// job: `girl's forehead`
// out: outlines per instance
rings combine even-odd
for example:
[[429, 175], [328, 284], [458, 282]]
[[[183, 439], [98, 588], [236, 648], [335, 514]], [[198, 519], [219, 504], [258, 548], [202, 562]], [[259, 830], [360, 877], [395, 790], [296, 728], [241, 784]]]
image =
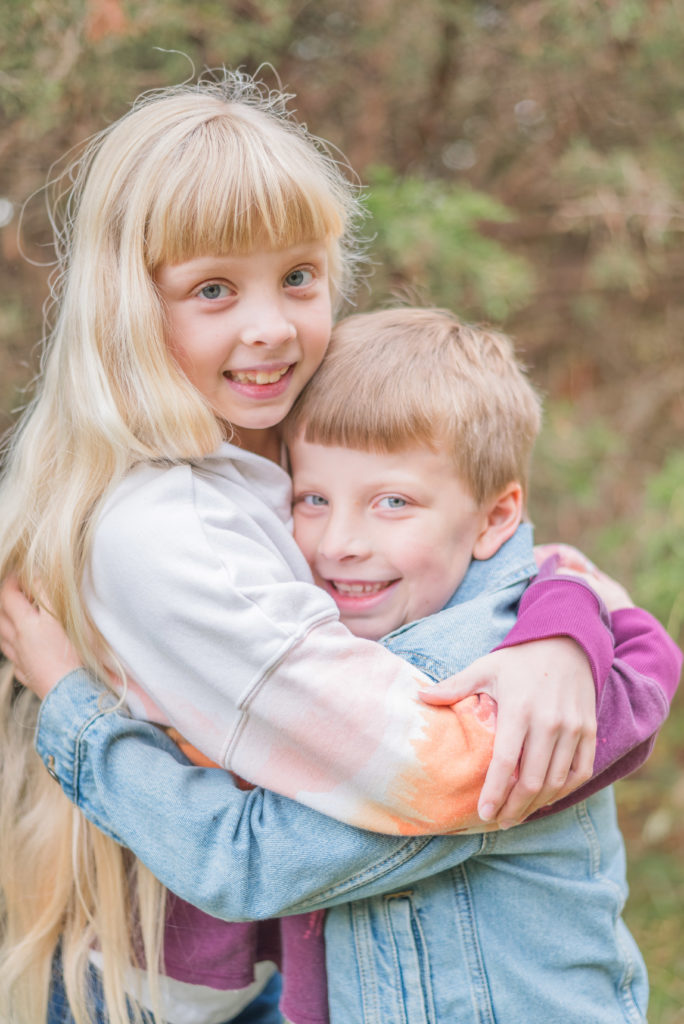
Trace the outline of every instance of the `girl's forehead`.
[[175, 262], [163, 261], [151, 272], [157, 281], [171, 274], [176, 278], [204, 276], [223, 276], [236, 278], [264, 272], [280, 276], [305, 263], [313, 265], [319, 275], [327, 273], [330, 261], [327, 240], [312, 239], [281, 247], [276, 246], [260, 247], [243, 252], [204, 252]]
[[329, 236], [286, 239], [279, 242], [266, 237], [256, 236], [250, 243], [230, 247], [222, 245], [183, 248], [175, 244], [168, 247], [167, 251], [159, 254], [159, 258], [149, 265], [153, 274], [158, 274], [161, 268], [192, 264], [198, 269], [205, 268], [209, 270], [212, 264], [223, 263], [231, 266], [250, 265], [261, 257], [273, 257], [272, 263], [284, 263], [311, 260], [321, 261], [329, 257], [331, 248], [337, 244], [337, 240]]

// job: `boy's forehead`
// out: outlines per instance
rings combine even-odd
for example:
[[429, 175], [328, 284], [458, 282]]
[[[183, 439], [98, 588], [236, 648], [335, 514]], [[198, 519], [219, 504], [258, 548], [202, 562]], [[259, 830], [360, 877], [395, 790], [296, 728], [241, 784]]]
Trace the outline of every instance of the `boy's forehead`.
[[305, 474], [340, 483], [346, 482], [349, 486], [375, 484], [423, 483], [428, 487], [438, 488], [448, 483], [455, 483], [465, 487], [455, 460], [444, 444], [407, 444], [392, 450], [387, 450], [370, 447], [362, 448], [306, 440], [304, 428], [290, 441], [290, 455], [294, 477]]

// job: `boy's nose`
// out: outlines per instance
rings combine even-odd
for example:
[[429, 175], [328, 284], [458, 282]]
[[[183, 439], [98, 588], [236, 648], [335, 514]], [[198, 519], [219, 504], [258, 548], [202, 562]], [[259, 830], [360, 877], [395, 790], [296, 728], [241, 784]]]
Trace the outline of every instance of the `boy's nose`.
[[319, 555], [331, 562], [339, 562], [347, 560], [365, 558], [369, 553], [369, 545], [360, 524], [349, 521], [339, 520], [331, 518], [328, 523], [319, 543], [318, 549]]

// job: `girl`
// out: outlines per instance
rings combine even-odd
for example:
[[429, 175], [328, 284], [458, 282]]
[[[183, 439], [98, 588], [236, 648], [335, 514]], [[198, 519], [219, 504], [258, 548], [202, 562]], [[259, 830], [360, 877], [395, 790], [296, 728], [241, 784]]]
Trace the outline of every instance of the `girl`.
[[[447, 715], [416, 702], [416, 671], [378, 646], [352, 638], [338, 623], [333, 602], [311, 585], [308, 570], [289, 533], [289, 484], [280, 462], [279, 424], [324, 355], [334, 306], [351, 284], [355, 261], [356, 192], [330, 157], [286, 114], [283, 101], [238, 74], [149, 96], [90, 145], [81, 163], [59, 242], [58, 307], [39, 392], [15, 436], [3, 484], [0, 579], [15, 571], [28, 594], [40, 579], [44, 595], [88, 669], [113, 674], [135, 715], [178, 727], [207, 757], [249, 779], [358, 826], [402, 833], [449, 831], [475, 822], [481, 769], [463, 782], [454, 769], [479, 726], [467, 703]], [[146, 968], [150, 1004], [159, 1016], [158, 978], [165, 916], [163, 889], [139, 863], [82, 818], [57, 792], [31, 749], [31, 702], [17, 696], [8, 672], [2, 690], [3, 777], [0, 862], [3, 875], [2, 1015], [18, 1024], [45, 1020], [53, 958], [58, 952], [68, 1001], [77, 1024], [90, 1019], [86, 981], [94, 949], [111, 1024], [141, 1020], [141, 1009], [126, 1002], [126, 971], [132, 963]], [[581, 784], [591, 773], [594, 722], [591, 677], [576, 646], [560, 640], [502, 654], [494, 774], [484, 803], [504, 804], [503, 819], [516, 818]], [[567, 725], [549, 728], [534, 712], [534, 685], [545, 687], [544, 716], [551, 707]], [[499, 796], [526, 741], [517, 791], [506, 802]], [[520, 622], [512, 642], [541, 634]], [[530, 751], [545, 768], [533, 787]], [[463, 786], [472, 796], [468, 822], [462, 816]], [[553, 631], [582, 636], [572, 606], [573, 627]]]

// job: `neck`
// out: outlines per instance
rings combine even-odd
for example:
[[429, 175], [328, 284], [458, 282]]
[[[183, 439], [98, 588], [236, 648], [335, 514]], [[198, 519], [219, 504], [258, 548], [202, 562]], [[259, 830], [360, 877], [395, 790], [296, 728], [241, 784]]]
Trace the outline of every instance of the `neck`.
[[281, 460], [281, 438], [279, 430], [274, 427], [259, 429], [234, 428], [231, 440], [236, 445], [246, 450], [280, 464]]

